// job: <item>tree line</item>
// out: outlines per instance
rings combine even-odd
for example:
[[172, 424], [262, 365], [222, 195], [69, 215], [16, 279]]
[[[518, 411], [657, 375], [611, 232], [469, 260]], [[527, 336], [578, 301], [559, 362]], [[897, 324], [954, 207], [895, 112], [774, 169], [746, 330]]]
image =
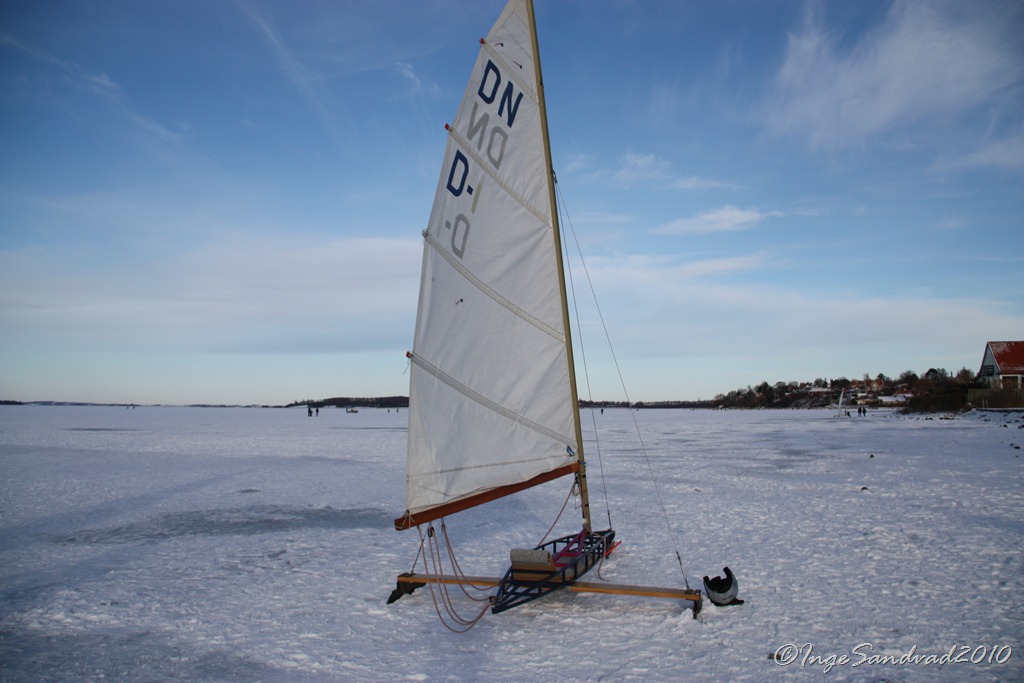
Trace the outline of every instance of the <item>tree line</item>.
[[866, 373], [859, 382], [843, 377], [828, 380], [820, 377], [811, 382], [777, 382], [771, 385], [767, 382], [717, 395], [712, 402], [716, 407], [749, 408], [825, 407], [836, 403], [845, 390], [851, 393], [843, 402], [855, 405], [879, 405], [886, 402], [886, 397], [900, 396], [902, 405], [911, 410], [959, 410], [967, 406], [967, 388], [978, 386], [975, 374], [965, 367], [954, 374], [942, 368], [932, 368], [920, 376], [910, 369], [893, 378], [880, 373], [873, 377]]
[[292, 407], [307, 406], [313, 408], [333, 407], [344, 408], [350, 407], [383, 408], [399, 408], [408, 407], [410, 399], [406, 396], [390, 396], [386, 397], [336, 397], [320, 399], [308, 399], [291, 402], [285, 407]]
[[[687, 401], [642, 401], [629, 404], [623, 401], [580, 401], [580, 407], [685, 408], [809, 408], [834, 406], [842, 394], [846, 405], [879, 405], [886, 401], [885, 397], [900, 396], [906, 399], [900, 404], [910, 410], [923, 411], [954, 411], [966, 408], [968, 388], [980, 386], [974, 373], [965, 367], [955, 373], [939, 368], [930, 369], [921, 376], [910, 369], [893, 378], [881, 373], [873, 376], [866, 374], [859, 381], [841, 377], [830, 379], [820, 378], [807, 382], [764, 382], [717, 395], [711, 400]], [[286, 407], [307, 406], [311, 408], [335, 407], [408, 408], [408, 396], [383, 397], [341, 397], [297, 400]]]

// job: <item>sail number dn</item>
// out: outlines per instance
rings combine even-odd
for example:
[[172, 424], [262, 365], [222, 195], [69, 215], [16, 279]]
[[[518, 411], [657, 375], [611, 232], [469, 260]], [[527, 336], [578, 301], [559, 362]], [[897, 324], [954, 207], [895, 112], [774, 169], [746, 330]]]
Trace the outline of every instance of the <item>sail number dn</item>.
[[[465, 136], [470, 143], [475, 145], [477, 153], [486, 156], [496, 171], [500, 169], [508, 144], [509, 132], [513, 126], [523, 95], [522, 91], [517, 92], [512, 81], [503, 77], [499, 68], [489, 59], [476, 92], [477, 99], [473, 101]], [[454, 197], [458, 198], [465, 194], [473, 199], [469, 213], [473, 214], [476, 210], [485, 175], [481, 173], [475, 186], [469, 183], [470, 173], [470, 159], [460, 150], [456, 148], [450, 166], [445, 188]], [[450, 233], [452, 251], [460, 260], [464, 256], [471, 224], [465, 213], [459, 212], [453, 220], [445, 219], [444, 226]], [[492, 108], [497, 101], [497, 112], [492, 126], [492, 113], [486, 109]]]

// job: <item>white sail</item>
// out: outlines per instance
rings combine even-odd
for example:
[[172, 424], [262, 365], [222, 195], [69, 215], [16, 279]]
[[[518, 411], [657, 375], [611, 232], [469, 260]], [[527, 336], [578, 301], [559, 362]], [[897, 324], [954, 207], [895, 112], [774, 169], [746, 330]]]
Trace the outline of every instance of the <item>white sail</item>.
[[521, 483], [570, 465], [576, 460], [576, 418], [560, 290], [560, 260], [554, 229], [550, 174], [541, 118], [531, 23], [524, 0], [511, 0], [483, 43], [456, 118], [449, 128], [447, 146], [425, 239], [421, 286], [411, 366], [407, 484], [407, 514], [413, 514], [497, 488]]

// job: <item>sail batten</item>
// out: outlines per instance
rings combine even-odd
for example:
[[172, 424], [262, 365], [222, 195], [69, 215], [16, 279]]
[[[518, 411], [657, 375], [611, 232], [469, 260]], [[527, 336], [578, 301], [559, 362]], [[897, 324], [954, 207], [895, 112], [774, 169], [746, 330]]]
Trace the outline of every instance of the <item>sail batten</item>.
[[504, 59], [485, 39], [481, 44], [483, 50], [487, 52], [490, 57], [502, 66], [508, 67], [505, 71], [511, 79], [515, 80], [518, 85], [535, 100], [537, 99], [537, 92], [533, 85], [521, 75], [517, 69], [522, 69], [522, 65], [518, 64], [507, 64]]
[[[558, 433], [541, 424], [537, 423], [525, 416], [516, 413], [489, 399], [456, 380], [418, 355], [409, 353], [410, 360], [463, 395], [488, 409], [518, 424], [549, 437], [553, 440], [569, 444], [574, 440], [568, 434]], [[436, 469], [438, 474], [445, 474], [466, 470], [493, 467], [503, 464], [521, 464], [541, 461], [543, 458], [519, 458], [514, 460], [508, 460], [502, 463], [490, 463], [467, 460], [454, 467]]]
[[[542, 210], [532, 205], [526, 198], [519, 194], [496, 173], [491, 165], [485, 163], [483, 156], [474, 150], [471, 142], [450, 127], [449, 135], [456, 140], [461, 150], [472, 157], [489, 176], [511, 197], [515, 199], [525, 208], [535, 215], [540, 221], [549, 222], [549, 217]], [[479, 187], [474, 201], [479, 201]]]
[[576, 470], [581, 448], [569, 349], [553, 193], [531, 9], [525, 0], [511, 0], [480, 46], [475, 65], [449, 133], [424, 243], [423, 267], [410, 374], [409, 440], [406, 495], [408, 515], [489, 499]]
[[510, 311], [560, 342], [564, 343], [564, 336], [559, 330], [555, 329], [516, 305], [498, 293], [462, 266], [429, 232], [425, 237], [426, 242], [434, 248], [436, 253], [442, 257], [468, 281], [496, 302]]

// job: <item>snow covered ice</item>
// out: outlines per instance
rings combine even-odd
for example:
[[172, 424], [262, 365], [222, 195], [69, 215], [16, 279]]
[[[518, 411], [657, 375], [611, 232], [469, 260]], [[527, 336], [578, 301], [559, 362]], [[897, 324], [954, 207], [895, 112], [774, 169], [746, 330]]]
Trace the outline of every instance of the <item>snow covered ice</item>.
[[[738, 576], [743, 606], [720, 608], [709, 604], [695, 621], [687, 603], [632, 597], [561, 593], [483, 620], [465, 635], [452, 634], [439, 623], [428, 588], [385, 605], [398, 573], [411, 569], [420, 536], [391, 528], [404, 503], [405, 411], [363, 410], [355, 415], [328, 408], [308, 419], [304, 409], [2, 406], [0, 418], [0, 681], [676, 681], [680, 680], [997, 681], [1024, 680], [1024, 542], [1023, 414], [977, 412], [947, 420], [874, 411], [867, 417], [836, 418], [835, 411], [641, 411], [636, 414], [671, 526], [671, 538], [627, 410], [584, 415], [595, 526], [604, 528], [606, 490], [614, 526], [623, 544], [601, 568], [601, 578], [618, 583], [683, 586], [671, 539], [676, 540], [691, 587], [728, 564]], [[526, 547], [540, 540], [565, 500], [569, 482], [565, 479], [454, 516], [446, 525], [467, 574], [496, 575], [504, 571], [509, 547]], [[556, 533], [574, 532], [579, 512], [567, 511]], [[600, 464], [593, 441], [593, 424], [600, 434]]]

